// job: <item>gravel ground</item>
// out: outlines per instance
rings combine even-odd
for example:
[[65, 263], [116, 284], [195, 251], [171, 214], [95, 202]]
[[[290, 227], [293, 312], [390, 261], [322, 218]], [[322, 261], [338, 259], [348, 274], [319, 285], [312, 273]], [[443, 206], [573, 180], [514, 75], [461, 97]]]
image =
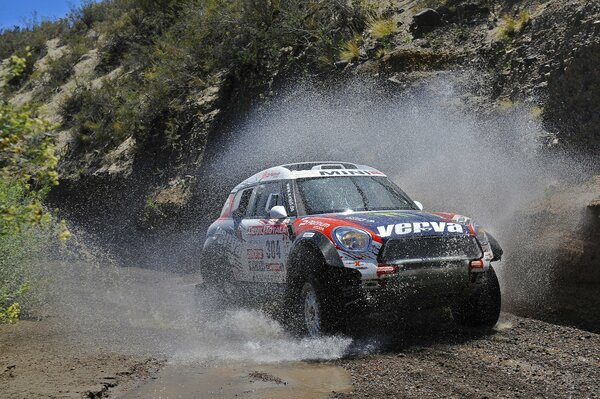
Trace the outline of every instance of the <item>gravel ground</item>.
[[340, 360], [336, 362], [351, 373], [353, 384], [353, 392], [332, 394], [332, 398], [346, 399], [353, 398], [448, 398], [600, 398], [600, 335], [575, 329], [508, 315], [504, 315], [496, 330], [487, 334], [459, 330], [455, 327], [436, 333], [419, 334], [419, 345], [416, 340], [391, 343], [381, 353]]

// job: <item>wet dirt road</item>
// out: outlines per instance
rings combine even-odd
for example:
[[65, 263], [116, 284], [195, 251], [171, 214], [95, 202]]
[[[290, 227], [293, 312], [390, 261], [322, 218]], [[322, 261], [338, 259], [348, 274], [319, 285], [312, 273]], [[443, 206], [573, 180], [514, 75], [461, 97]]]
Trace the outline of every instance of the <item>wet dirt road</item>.
[[402, 332], [402, 338], [379, 335], [357, 337], [350, 347], [345, 358], [324, 362], [286, 362], [266, 364], [242, 364], [219, 367], [208, 367], [197, 364], [169, 364], [151, 380], [124, 394], [121, 398], [270, 398], [303, 398], [452, 398], [600, 398], [600, 335], [584, 331], [504, 314], [494, 331], [487, 332], [463, 330], [449, 323], [442, 323], [433, 330], [424, 330], [422, 326], [413, 326]]
[[[119, 285], [100, 286], [98, 278], [92, 278], [89, 285], [81, 285], [81, 275], [72, 296], [63, 295], [59, 315], [39, 321], [0, 326], [0, 398], [70, 398], [93, 397], [126, 398], [337, 398], [341, 399], [360, 398], [600, 398], [600, 335], [585, 331], [505, 314], [495, 330], [487, 333], [460, 329], [442, 315], [390, 331], [367, 323], [358, 323], [352, 337], [309, 341], [290, 336], [274, 321], [257, 311], [239, 310], [211, 324], [198, 313], [188, 281], [172, 274], [135, 269], [119, 270]], [[309, 361], [324, 358], [328, 361]]]
[[334, 392], [349, 392], [352, 388], [350, 374], [343, 368], [327, 364], [300, 362], [292, 362], [270, 365], [243, 365], [216, 367], [208, 368], [199, 364], [169, 365], [157, 375], [154, 379], [123, 395], [122, 399], [131, 398], [210, 398], [219, 399], [242, 398], [297, 399], [316, 398], [323, 398]]

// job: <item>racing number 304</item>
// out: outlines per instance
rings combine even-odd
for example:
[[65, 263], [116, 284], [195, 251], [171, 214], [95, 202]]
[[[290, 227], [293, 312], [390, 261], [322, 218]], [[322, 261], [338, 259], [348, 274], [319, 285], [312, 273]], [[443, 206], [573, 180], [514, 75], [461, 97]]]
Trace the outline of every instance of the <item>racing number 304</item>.
[[280, 241], [276, 240], [267, 240], [266, 243], [266, 255], [267, 259], [279, 259], [281, 258], [281, 254]]

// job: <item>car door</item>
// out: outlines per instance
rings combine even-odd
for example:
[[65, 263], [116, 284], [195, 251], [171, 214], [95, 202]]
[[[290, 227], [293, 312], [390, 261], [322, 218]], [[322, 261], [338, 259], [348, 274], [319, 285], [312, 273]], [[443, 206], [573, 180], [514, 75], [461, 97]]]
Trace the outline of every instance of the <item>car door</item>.
[[243, 222], [249, 211], [250, 202], [254, 193], [254, 187], [238, 191], [234, 198], [232, 207], [231, 220], [221, 235], [219, 243], [225, 251], [227, 258], [227, 262], [232, 268], [234, 280], [245, 280], [244, 269], [247, 262], [246, 258], [244, 240], [242, 229]]
[[277, 219], [270, 219], [269, 212], [273, 206], [281, 205], [287, 208], [282, 191], [282, 181], [259, 184], [255, 190], [249, 206], [248, 215], [243, 221], [242, 230], [244, 245], [244, 252], [246, 259], [244, 274], [246, 281], [280, 283], [284, 283], [286, 277], [285, 262], [291, 246], [289, 232], [289, 218]]

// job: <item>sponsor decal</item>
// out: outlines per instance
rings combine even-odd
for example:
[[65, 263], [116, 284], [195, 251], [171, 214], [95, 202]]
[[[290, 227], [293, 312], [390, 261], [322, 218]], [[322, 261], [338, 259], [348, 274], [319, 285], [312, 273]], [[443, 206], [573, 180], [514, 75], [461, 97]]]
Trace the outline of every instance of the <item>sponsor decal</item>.
[[267, 170], [261, 174], [261, 180], [277, 177], [281, 174], [280, 173], [279, 171], [271, 171]]
[[294, 213], [295, 211], [295, 204], [291, 185], [289, 181], [287, 184], [286, 182], [286, 195], [289, 207], [291, 213]]
[[239, 238], [224, 229], [219, 228], [215, 233], [217, 239], [217, 243], [227, 249], [230, 254], [237, 258], [241, 257], [242, 253], [242, 246]]
[[273, 272], [281, 272], [283, 269], [283, 264], [281, 263], [269, 263], [265, 264], [264, 262], [260, 261], [249, 261], [249, 271], [254, 272], [266, 272], [264, 271]]
[[305, 233], [304, 233], [303, 237], [310, 238], [314, 236], [316, 234], [313, 232], [307, 232]]
[[286, 235], [288, 231], [287, 230], [287, 224], [279, 224], [277, 225], [269, 225], [249, 226], [247, 234], [250, 235]]
[[461, 215], [454, 215], [452, 218], [452, 220], [460, 223], [466, 224], [471, 223], [471, 218]]
[[382, 226], [378, 226], [377, 230], [380, 237], [388, 237], [393, 234], [400, 235], [404, 235], [414, 233], [431, 232], [442, 233], [446, 232], [451, 233], [463, 233], [464, 229], [462, 225], [457, 223], [437, 222], [415, 222], [411, 223], [401, 223]]
[[268, 263], [270, 264], [266, 264], [265, 269], [266, 271], [277, 272], [281, 272], [283, 269], [283, 264], [279, 263]]
[[321, 176], [366, 176], [375, 175], [380, 176], [384, 174], [379, 171], [357, 170], [352, 170], [340, 169], [338, 170], [321, 170], [320, 173]]
[[247, 256], [248, 260], [260, 260], [264, 258], [264, 253], [262, 249], [247, 249]]
[[308, 220], [304, 220], [298, 225], [300, 226], [309, 225], [316, 228], [318, 227], [322, 228], [320, 229], [322, 230], [330, 226], [330, 224], [318, 220], [310, 219], [306, 219]]
[[249, 267], [249, 271], [265, 271], [265, 263], [264, 265], [263, 261], [249, 261], [248, 263]]

